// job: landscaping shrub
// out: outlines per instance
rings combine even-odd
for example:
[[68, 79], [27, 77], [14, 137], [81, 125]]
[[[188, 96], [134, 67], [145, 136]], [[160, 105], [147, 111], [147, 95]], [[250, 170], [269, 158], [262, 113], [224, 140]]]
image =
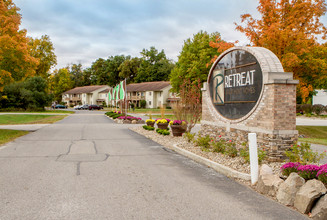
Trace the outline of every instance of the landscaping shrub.
[[185, 138], [186, 138], [188, 143], [193, 142], [195, 137], [195, 134], [189, 133], [191, 132], [186, 132], [185, 134]]
[[146, 108], [146, 101], [145, 100], [141, 100], [140, 103], [141, 108]]
[[313, 109], [311, 104], [302, 104], [301, 109], [302, 107], [303, 112], [306, 114], [312, 114]]
[[146, 130], [154, 130], [155, 128], [151, 126], [143, 125], [143, 128]]
[[258, 149], [258, 163], [261, 164], [264, 159], [265, 161], [265, 159], [267, 155], [266, 151], [261, 149]]
[[202, 147], [202, 150], [209, 149], [210, 145], [210, 140], [211, 140], [209, 136], [209, 135], [204, 136], [206, 137], [200, 136], [195, 140], [195, 144], [200, 147]]
[[243, 158], [246, 163], [250, 163], [249, 149], [247, 148], [241, 148], [239, 151], [239, 155]]
[[301, 164], [297, 162], [293, 163], [295, 162], [289, 162], [285, 164], [279, 169], [281, 169], [282, 175], [287, 176], [289, 176], [292, 172], [296, 172], [296, 173], [298, 172], [298, 168]]
[[222, 139], [220, 139], [220, 140], [216, 142], [212, 142], [212, 145], [211, 143], [213, 150], [213, 152], [221, 153], [225, 153], [226, 148], [225, 144], [226, 146], [226, 141]]
[[40, 76], [36, 76], [25, 79], [25, 81], [14, 82], [9, 84], [4, 87], [2, 92], [0, 95], [0, 108], [16, 108], [28, 110], [40, 109], [44, 109], [44, 107], [49, 105], [51, 101], [52, 96], [47, 93], [47, 81]]
[[165, 129], [158, 129], [160, 128], [156, 129], [156, 132], [160, 134], [165, 136], [170, 134], [171, 133], [167, 130]]
[[313, 152], [311, 148], [311, 145], [307, 143], [302, 143], [299, 145], [292, 145], [290, 149], [286, 151], [285, 152], [286, 157], [288, 158], [289, 162], [298, 162], [305, 165], [305, 164], [312, 163], [317, 163], [326, 156], [326, 152], [324, 152], [320, 154], [317, 152]]
[[313, 112], [317, 115], [320, 115], [322, 111], [323, 112], [325, 108], [323, 105], [319, 104], [316, 104], [312, 106], [312, 108]]
[[302, 104], [297, 104], [296, 107], [296, 111], [297, 115], [300, 114], [298, 115], [303, 115], [304, 112], [302, 108]]
[[233, 158], [237, 156], [238, 154], [237, 148], [235, 147], [235, 143], [232, 143], [231, 141], [227, 143], [226, 152], [226, 153], [228, 156]]
[[317, 174], [320, 169], [320, 167], [316, 165], [301, 165], [297, 168], [298, 172], [299, 176], [300, 176], [306, 180], [314, 179], [317, 175]]

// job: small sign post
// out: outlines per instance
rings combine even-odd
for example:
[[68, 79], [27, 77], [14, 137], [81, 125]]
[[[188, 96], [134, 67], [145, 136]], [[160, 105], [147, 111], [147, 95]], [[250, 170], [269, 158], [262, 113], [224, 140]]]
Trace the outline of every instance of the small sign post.
[[257, 142], [256, 133], [250, 133], [248, 134], [249, 146], [250, 163], [251, 175], [251, 184], [254, 185], [258, 180], [258, 171], [259, 173], [258, 166], [258, 159]]

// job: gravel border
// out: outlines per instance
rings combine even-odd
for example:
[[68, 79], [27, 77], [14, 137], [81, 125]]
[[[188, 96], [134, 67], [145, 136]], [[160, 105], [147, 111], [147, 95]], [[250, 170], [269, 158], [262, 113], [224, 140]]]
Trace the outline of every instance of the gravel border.
[[[192, 143], [188, 143], [185, 138], [181, 137], [175, 137], [171, 134], [168, 136], [164, 136], [159, 134], [154, 131], [150, 131], [146, 130], [141, 127], [135, 127], [129, 129], [152, 140], [165, 147], [175, 151], [194, 160], [198, 162], [206, 165], [227, 176], [238, 180], [247, 185], [251, 185], [250, 180], [250, 164], [245, 163], [245, 161], [240, 157], [231, 158], [226, 155], [218, 153], [202, 151], [200, 147], [196, 146]], [[280, 175], [280, 168], [283, 163], [277, 162], [270, 163], [266, 162], [273, 170], [277, 175]]]

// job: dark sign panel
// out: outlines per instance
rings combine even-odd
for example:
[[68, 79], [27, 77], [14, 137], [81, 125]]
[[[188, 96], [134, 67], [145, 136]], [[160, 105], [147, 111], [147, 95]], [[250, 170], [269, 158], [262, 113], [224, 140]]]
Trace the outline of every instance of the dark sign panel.
[[217, 111], [226, 118], [231, 119], [238, 119], [248, 114], [255, 106], [260, 96], [262, 89], [262, 72], [259, 64], [256, 58], [249, 52], [242, 50], [233, 50], [226, 54], [215, 63], [209, 76], [209, 90], [211, 99]]

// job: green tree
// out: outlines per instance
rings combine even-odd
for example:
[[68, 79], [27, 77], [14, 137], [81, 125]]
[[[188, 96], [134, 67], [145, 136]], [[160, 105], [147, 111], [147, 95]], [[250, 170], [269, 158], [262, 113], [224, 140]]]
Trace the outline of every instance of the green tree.
[[82, 64], [73, 64], [70, 66], [66, 68], [69, 70], [71, 78], [73, 82], [73, 87], [76, 87], [85, 86], [84, 84], [83, 73]]
[[96, 83], [95, 78], [92, 74], [92, 72], [91, 68], [87, 68], [83, 70], [82, 75], [82, 82], [83, 86], [88, 86], [93, 84], [95, 85]]
[[36, 69], [36, 75], [42, 77], [47, 80], [50, 74], [49, 71], [53, 66], [57, 64], [57, 58], [54, 52], [54, 47], [51, 41], [49, 36], [45, 35], [42, 35], [40, 39], [36, 38], [34, 39], [30, 37], [28, 43], [30, 49], [30, 53], [34, 58], [38, 59], [39, 62]]
[[96, 60], [96, 61], [92, 63], [91, 70], [93, 79], [95, 84], [103, 85], [107, 84], [108, 76], [109, 74], [107, 70], [107, 66], [108, 64], [106, 60], [102, 58], [100, 58]]
[[127, 59], [130, 59], [130, 56], [125, 57], [124, 55], [117, 55], [115, 56], [111, 56], [107, 61], [108, 63], [107, 70], [109, 74], [108, 77], [107, 82], [106, 84], [110, 86], [114, 86], [124, 79], [124, 78], [119, 76], [120, 72], [119, 66]]
[[172, 71], [170, 75], [170, 80], [174, 91], [178, 92], [182, 84], [185, 79], [188, 79], [192, 82], [196, 82], [199, 78], [203, 82], [207, 80], [208, 73], [211, 68], [206, 64], [209, 64], [212, 58], [218, 55], [217, 49], [210, 46], [209, 43], [216, 40], [217, 36], [221, 36], [217, 32], [210, 34], [204, 31], [201, 31], [191, 37], [184, 41], [184, 44], [179, 56], [175, 67]]
[[1, 0], [0, 3], [0, 92], [2, 91], [4, 86], [9, 83], [13, 81], [18, 81], [24, 79], [29, 76], [33, 76], [35, 74], [35, 70], [38, 64], [38, 60], [30, 55], [28, 47], [26, 34], [26, 30], [19, 30], [21, 20], [21, 16], [18, 12], [20, 9], [10, 0]]
[[59, 102], [62, 100], [62, 93], [69, 90], [73, 88], [74, 83], [71, 78], [69, 71], [67, 68], [62, 68], [54, 71], [54, 75], [52, 76], [51, 77], [51, 91], [56, 101]]
[[118, 70], [120, 71], [119, 73], [119, 77], [122, 78], [127, 78], [127, 82], [129, 83], [133, 83], [136, 76], [138, 72], [138, 70], [142, 61], [140, 58], [136, 57], [129, 59], [127, 59], [120, 65]]
[[174, 65], [169, 59], [167, 59], [163, 49], [160, 53], [155, 47], [150, 47], [150, 50], [143, 49], [141, 53], [142, 57], [142, 60], [139, 68], [138, 69], [136, 77], [134, 77], [135, 82], [139, 83], [140, 82], [164, 81], [165, 81], [169, 80], [169, 76], [172, 69], [173, 69]]

